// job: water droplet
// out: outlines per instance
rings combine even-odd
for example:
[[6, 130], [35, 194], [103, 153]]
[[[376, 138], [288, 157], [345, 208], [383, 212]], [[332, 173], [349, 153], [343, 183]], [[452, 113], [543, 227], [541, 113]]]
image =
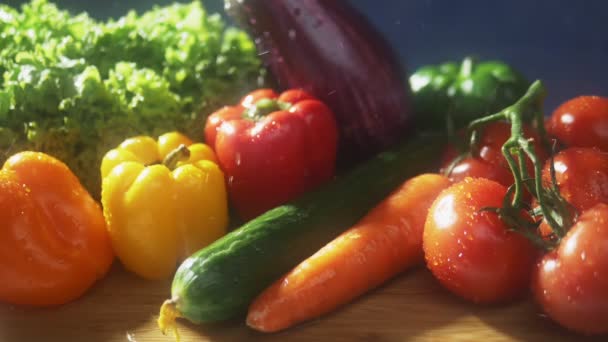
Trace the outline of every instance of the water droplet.
[[127, 331], [126, 336], [127, 340], [131, 342], [136, 342], [135, 335], [134, 333], [128, 332]]
[[586, 257], [586, 253], [583, 251], [580, 256], [582, 261], [585, 261]]
[[463, 253], [461, 252], [458, 254], [458, 258], [462, 258], [463, 257]]
[[288, 35], [291, 40], [295, 40], [296, 36], [296, 31], [292, 29], [291, 28], [288, 32]]

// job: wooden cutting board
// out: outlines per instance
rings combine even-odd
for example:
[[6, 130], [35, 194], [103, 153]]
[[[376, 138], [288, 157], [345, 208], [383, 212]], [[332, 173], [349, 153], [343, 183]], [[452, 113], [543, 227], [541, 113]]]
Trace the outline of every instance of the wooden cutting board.
[[[590, 339], [572, 334], [554, 324], [541, 314], [530, 299], [505, 306], [495, 307], [476, 306], [461, 300], [443, 290], [428, 271], [423, 268], [407, 272], [354, 302], [327, 316], [280, 333], [268, 335], [255, 332], [246, 327], [242, 318], [223, 323], [197, 326], [183, 322], [179, 325], [182, 341], [416, 341], [579, 341], [588, 340], [607, 341], [608, 337]], [[51, 309], [27, 309], [0, 304], [0, 342], [39, 342], [70, 341], [86, 342], [127, 341], [173, 341], [172, 336], [163, 336], [155, 325], [160, 305], [169, 295], [170, 281], [152, 282], [140, 279], [126, 272], [119, 266], [115, 266], [107, 277], [101, 281], [82, 298], [70, 304]]]

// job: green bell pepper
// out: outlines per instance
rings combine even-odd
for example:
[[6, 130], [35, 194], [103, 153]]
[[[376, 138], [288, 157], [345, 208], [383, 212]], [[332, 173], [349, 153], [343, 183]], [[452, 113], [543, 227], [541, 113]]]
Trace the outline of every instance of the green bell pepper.
[[460, 66], [453, 62], [448, 62], [438, 65], [423, 66], [410, 76], [409, 81], [413, 96], [414, 108], [416, 112], [418, 126], [424, 127], [443, 128], [448, 124], [455, 128], [465, 127], [472, 120], [501, 110], [513, 103], [525, 93], [530, 84], [518, 71], [501, 61], [487, 61], [478, 63], [468, 56], [463, 61]]

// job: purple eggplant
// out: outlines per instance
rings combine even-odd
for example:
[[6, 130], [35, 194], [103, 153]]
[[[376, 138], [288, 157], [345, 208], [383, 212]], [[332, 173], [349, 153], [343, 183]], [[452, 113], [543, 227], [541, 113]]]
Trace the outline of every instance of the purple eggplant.
[[254, 38], [259, 53], [280, 89], [302, 88], [323, 101], [333, 110], [340, 128], [340, 159], [348, 163], [362, 160], [388, 147], [409, 133], [413, 117], [410, 102], [410, 91], [404, 76], [406, 71], [389, 44], [364, 16], [347, 2], [339, 0], [224, 0], [227, 13]]

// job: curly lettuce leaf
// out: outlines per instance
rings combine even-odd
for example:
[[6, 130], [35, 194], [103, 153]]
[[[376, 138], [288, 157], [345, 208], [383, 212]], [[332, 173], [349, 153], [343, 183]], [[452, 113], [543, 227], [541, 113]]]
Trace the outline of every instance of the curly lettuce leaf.
[[199, 1], [154, 8], [142, 14], [131, 11], [121, 18], [104, 22], [94, 20], [85, 13], [76, 15], [60, 9], [46, 0], [33, 0], [19, 9], [0, 4], [0, 133], [0, 151], [6, 156], [19, 150], [34, 149], [54, 155], [68, 164], [92, 193], [99, 194], [99, 162], [105, 153], [126, 138], [138, 134], [157, 135], [170, 130], [179, 130], [199, 141], [206, 115], [220, 106], [234, 101], [253, 88], [258, 87], [264, 74], [253, 43], [245, 33], [226, 26], [219, 14], [209, 15]]

